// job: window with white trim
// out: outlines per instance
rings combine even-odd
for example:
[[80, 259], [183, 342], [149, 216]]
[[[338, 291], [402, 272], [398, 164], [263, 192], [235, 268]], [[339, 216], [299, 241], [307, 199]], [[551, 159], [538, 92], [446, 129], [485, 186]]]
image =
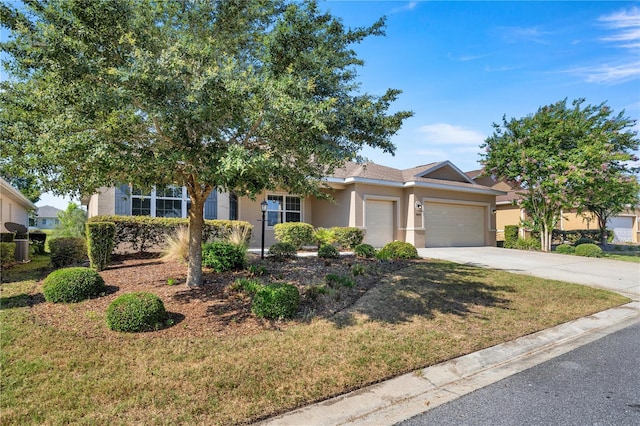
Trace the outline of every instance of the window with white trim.
[[300, 222], [302, 218], [302, 205], [301, 198], [296, 196], [272, 195], [267, 195], [267, 226], [273, 226], [279, 223], [294, 222]]

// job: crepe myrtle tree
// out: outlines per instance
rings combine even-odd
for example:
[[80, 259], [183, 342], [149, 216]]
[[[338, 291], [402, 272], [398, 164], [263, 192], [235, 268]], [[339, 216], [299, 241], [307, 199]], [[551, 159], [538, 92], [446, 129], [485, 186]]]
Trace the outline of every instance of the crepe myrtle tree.
[[626, 187], [628, 178], [637, 171], [628, 164], [634, 159], [633, 151], [638, 149], [638, 141], [630, 128], [636, 123], [620, 114], [612, 117], [612, 112], [604, 103], [594, 106], [584, 105], [584, 99], [575, 100], [568, 107], [566, 99], [540, 108], [537, 112], [522, 118], [503, 119], [501, 124], [493, 123], [494, 133], [480, 146], [485, 149], [481, 161], [488, 175], [514, 183], [520, 188], [521, 205], [530, 217], [533, 224], [540, 232], [542, 251], [551, 251], [551, 233], [560, 217], [563, 208], [589, 209], [588, 199], [597, 187], [599, 191], [597, 204], [602, 207], [616, 205], [615, 190], [607, 195], [607, 189]]
[[10, 79], [1, 83], [0, 132], [3, 148], [0, 173], [38, 177], [46, 190], [73, 195], [90, 195], [101, 187], [127, 182], [143, 187], [171, 184], [186, 186], [190, 198], [188, 286], [202, 284], [201, 247], [204, 202], [214, 188], [254, 196], [265, 189], [284, 188], [299, 195], [320, 194], [321, 178], [348, 160], [361, 160], [358, 154], [365, 145], [393, 153], [395, 149], [391, 139], [411, 112], [387, 112], [400, 91], [390, 89], [380, 96], [360, 92], [356, 69], [363, 64], [351, 47], [370, 36], [383, 35], [384, 18], [365, 28], [347, 29], [339, 19], [319, 10], [314, 1], [253, 0], [192, 2], [165, 0], [157, 2], [138, 0], [25, 0], [19, 9], [6, 2], [0, 6], [0, 18], [10, 37], [0, 45], [6, 57], [4, 64]]

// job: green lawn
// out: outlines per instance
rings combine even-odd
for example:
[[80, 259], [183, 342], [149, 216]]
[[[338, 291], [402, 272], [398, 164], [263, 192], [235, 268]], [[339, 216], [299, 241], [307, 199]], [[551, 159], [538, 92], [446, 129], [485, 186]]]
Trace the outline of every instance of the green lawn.
[[628, 253], [622, 252], [618, 253], [614, 252], [605, 252], [603, 257], [610, 259], [623, 261], [630, 262], [640, 263], [640, 252], [636, 252]]
[[[38, 280], [46, 266], [46, 257], [39, 257], [31, 263], [4, 273], [0, 296], [0, 360], [2, 367], [0, 401], [2, 425], [57, 424], [234, 424], [250, 422], [525, 335], [630, 301], [609, 291], [445, 262], [421, 262], [395, 273], [367, 292], [353, 307], [331, 318], [290, 323], [244, 335], [234, 335], [212, 338], [161, 338], [161, 333], [88, 335], [80, 330], [67, 330], [40, 319], [30, 306], [44, 302]], [[104, 325], [104, 312], [88, 314], [85, 321]]]

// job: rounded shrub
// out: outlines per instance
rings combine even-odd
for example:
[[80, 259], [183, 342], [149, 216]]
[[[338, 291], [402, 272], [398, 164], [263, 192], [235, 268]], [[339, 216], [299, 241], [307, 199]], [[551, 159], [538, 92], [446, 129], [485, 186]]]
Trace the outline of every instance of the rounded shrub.
[[246, 264], [246, 255], [247, 249], [245, 246], [224, 242], [211, 242], [203, 245], [202, 254], [202, 265], [212, 269], [216, 272], [220, 272], [243, 269]]
[[293, 244], [282, 242], [272, 245], [269, 249], [268, 253], [268, 257], [276, 261], [284, 261], [288, 259], [292, 259], [296, 258], [297, 254], [296, 248]]
[[332, 245], [329, 244], [325, 244], [320, 247], [318, 251], [318, 256], [319, 258], [328, 259], [338, 259], [340, 256], [338, 249]]
[[355, 245], [354, 251], [357, 256], [367, 258], [371, 258], [375, 257], [376, 253], [376, 251], [374, 247], [368, 244], [360, 244], [356, 246]]
[[364, 238], [364, 230], [354, 227], [333, 227], [331, 229], [335, 235], [336, 241], [339, 246], [343, 248], [354, 249], [357, 245], [361, 244]]
[[151, 293], [141, 292], [122, 294], [109, 304], [106, 313], [106, 319], [108, 327], [112, 330], [123, 332], [138, 332], [158, 330], [165, 325], [167, 318], [167, 313], [161, 299], [157, 296]]
[[377, 257], [384, 260], [389, 259], [417, 259], [418, 255], [416, 247], [409, 243], [400, 241], [395, 241], [387, 244], [377, 253]]
[[46, 300], [55, 303], [66, 303], [79, 302], [90, 298], [99, 296], [101, 293], [105, 292], [106, 288], [103, 278], [93, 269], [82, 267], [71, 267], [57, 270], [48, 275], [43, 284], [43, 293]]
[[75, 237], [58, 237], [60, 238], [51, 239], [48, 244], [51, 255], [51, 262], [54, 267], [58, 268], [83, 261], [87, 255], [87, 250], [85, 241], [83, 238]]
[[592, 257], [602, 257], [602, 250], [599, 246], [589, 243], [578, 245], [575, 249], [575, 254], [579, 256]]
[[297, 312], [300, 302], [300, 294], [298, 288], [290, 284], [275, 283], [259, 288], [255, 294], [252, 304], [252, 311], [257, 317], [272, 319], [283, 319], [293, 317]]
[[300, 249], [303, 245], [312, 244], [314, 243], [314, 228], [311, 224], [300, 222], [288, 222], [274, 225], [274, 231], [275, 237], [278, 242], [291, 243], [296, 249]]
[[354, 251], [357, 256], [367, 258], [371, 258], [375, 257], [376, 253], [376, 249], [372, 246], [368, 244], [360, 244], [356, 246], [355, 245]]
[[567, 244], [562, 244], [558, 246], [557, 246], [555, 251], [558, 253], [565, 254], [574, 254], [575, 252], [575, 247], [572, 246]]

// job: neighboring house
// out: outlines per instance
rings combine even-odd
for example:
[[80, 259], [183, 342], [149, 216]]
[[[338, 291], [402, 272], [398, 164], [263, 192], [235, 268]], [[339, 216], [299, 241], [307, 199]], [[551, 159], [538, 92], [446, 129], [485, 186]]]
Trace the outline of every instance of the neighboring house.
[[[266, 191], [254, 199], [213, 192], [205, 209], [205, 218], [210, 219], [237, 219], [252, 223], [254, 230], [250, 245], [258, 248], [261, 244], [261, 201], [267, 200], [265, 247], [275, 244], [274, 225], [285, 222], [305, 222], [317, 227], [349, 226], [365, 230], [365, 242], [378, 247], [395, 240], [406, 241], [418, 247], [443, 246], [496, 246], [495, 214], [496, 196], [505, 195], [502, 191], [485, 187], [474, 182], [449, 161], [445, 161], [402, 170], [369, 163], [365, 165], [350, 163], [327, 178], [328, 192], [335, 201], [299, 196], [280, 191]], [[143, 196], [125, 185], [117, 188], [105, 188], [86, 201], [89, 217], [107, 214], [124, 214], [162, 216], [186, 217], [188, 205], [185, 189], [174, 189], [173, 196], [167, 196], [167, 191], [154, 191]], [[167, 210], [167, 200], [173, 209]]]
[[[506, 192], [506, 194], [497, 196], [496, 201], [496, 224], [498, 241], [504, 241], [504, 225], [519, 225], [526, 216], [525, 211], [518, 206], [517, 201], [520, 197], [517, 188], [503, 181], [497, 181], [488, 176], [482, 176], [482, 170], [476, 170], [465, 173], [476, 183]], [[639, 219], [640, 209], [636, 208], [626, 211], [608, 220], [606, 227], [614, 232], [614, 242], [623, 243], [640, 243], [640, 223]], [[578, 214], [574, 209], [563, 212], [555, 228], [565, 231], [599, 229], [597, 218], [591, 214]], [[521, 229], [522, 236], [525, 230]]]
[[4, 225], [7, 222], [17, 223], [28, 227], [29, 223], [29, 212], [36, 209], [36, 206], [18, 190], [12, 186], [5, 180], [0, 177], [0, 215], [1, 219], [0, 228], [0, 232], [8, 232]]
[[54, 229], [59, 223], [58, 214], [63, 211], [51, 206], [45, 205], [47, 206], [38, 207], [37, 212], [35, 223], [35, 227], [38, 229]]

